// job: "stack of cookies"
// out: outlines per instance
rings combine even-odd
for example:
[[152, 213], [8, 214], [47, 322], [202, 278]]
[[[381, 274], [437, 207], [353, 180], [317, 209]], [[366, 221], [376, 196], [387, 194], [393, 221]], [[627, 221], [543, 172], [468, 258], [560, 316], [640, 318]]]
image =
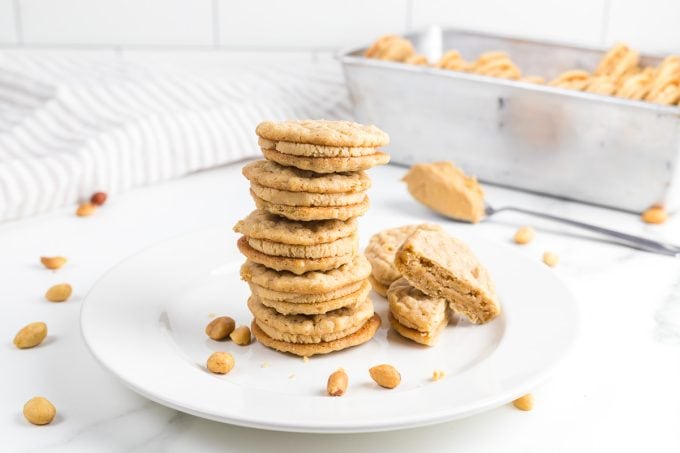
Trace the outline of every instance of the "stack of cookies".
[[345, 121], [305, 121], [263, 122], [256, 128], [260, 146], [266, 159], [249, 163], [243, 169], [243, 174], [250, 182], [250, 192], [258, 209], [236, 224], [234, 230], [244, 235], [238, 241], [239, 249], [248, 259], [241, 269], [241, 276], [249, 284], [251, 291], [248, 306], [254, 317], [251, 330], [260, 343], [277, 350], [307, 357], [339, 350], [363, 343], [371, 339], [380, 325], [380, 319], [374, 312], [369, 296], [371, 265], [358, 248], [357, 217], [363, 215], [370, 206], [366, 192], [371, 183], [364, 170], [389, 161], [389, 156], [376, 148], [388, 144], [389, 137], [378, 128]]

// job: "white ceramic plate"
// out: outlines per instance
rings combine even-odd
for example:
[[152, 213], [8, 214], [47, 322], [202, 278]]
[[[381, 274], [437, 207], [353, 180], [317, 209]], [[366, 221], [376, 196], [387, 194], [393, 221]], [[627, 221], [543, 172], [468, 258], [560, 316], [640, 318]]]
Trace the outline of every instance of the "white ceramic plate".
[[[504, 314], [486, 325], [477, 326], [461, 321], [446, 328], [437, 346], [429, 348], [408, 341], [389, 330], [386, 314], [387, 302], [375, 294], [371, 295], [384, 323], [373, 340], [361, 346], [325, 356], [315, 356], [305, 363], [301, 358], [272, 351], [257, 343], [242, 348], [230, 342], [215, 342], [205, 337], [204, 328], [213, 315], [230, 315], [240, 324], [250, 324], [251, 316], [246, 306], [248, 286], [238, 278], [241, 261], [227, 227], [203, 230], [162, 243], [129, 258], [111, 270], [93, 287], [82, 308], [82, 333], [89, 348], [100, 363], [138, 393], [161, 404], [202, 417], [237, 425], [285, 431], [310, 432], [354, 432], [390, 430], [436, 423], [466, 416], [504, 404], [530, 391], [554, 369], [575, 339], [578, 319], [576, 305], [566, 288], [545, 265], [528, 260], [506, 246], [464, 237], [495, 279]], [[403, 383], [393, 391], [380, 388], [369, 378], [368, 367], [383, 363], [393, 364], [401, 373]], [[218, 350], [230, 351], [237, 364], [229, 374], [220, 377], [204, 370], [206, 357]], [[342, 366], [351, 378], [347, 394], [339, 398], [324, 396], [328, 374]], [[444, 370], [447, 377], [434, 383], [431, 378], [434, 370]]]

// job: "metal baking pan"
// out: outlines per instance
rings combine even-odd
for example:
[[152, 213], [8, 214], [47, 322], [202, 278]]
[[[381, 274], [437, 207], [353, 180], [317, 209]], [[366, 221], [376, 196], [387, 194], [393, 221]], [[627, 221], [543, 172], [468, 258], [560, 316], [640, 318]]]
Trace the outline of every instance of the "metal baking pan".
[[[680, 209], [680, 108], [478, 75], [363, 58], [365, 47], [341, 52], [338, 57], [342, 63], [357, 119], [362, 122], [376, 124], [391, 135], [389, 150], [394, 163], [409, 165], [417, 162], [451, 160], [485, 182], [636, 212], [660, 202], [671, 212]], [[564, 71], [577, 68], [594, 69], [606, 50], [575, 47], [454, 30], [430, 29], [407, 36], [419, 52], [436, 62], [443, 50], [456, 49], [470, 62], [483, 51], [505, 50], [526, 75], [542, 75], [547, 81]], [[642, 64], [657, 64], [662, 58], [643, 55]]]

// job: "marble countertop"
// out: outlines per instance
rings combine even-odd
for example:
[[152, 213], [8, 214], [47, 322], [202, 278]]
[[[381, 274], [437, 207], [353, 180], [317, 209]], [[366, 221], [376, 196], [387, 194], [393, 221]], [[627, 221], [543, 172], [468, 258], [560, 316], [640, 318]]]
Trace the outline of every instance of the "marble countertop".
[[[517, 226], [530, 223], [539, 231], [533, 243], [517, 250], [538, 261], [546, 249], [558, 253], [562, 261], [553, 271], [570, 287], [578, 302], [583, 320], [578, 344], [550, 380], [535, 390], [536, 409], [523, 413], [508, 405], [473, 417], [434, 426], [388, 433], [337, 435], [278, 433], [229, 426], [186, 415], [151, 402], [132, 392], [101, 368], [89, 354], [80, 336], [79, 313], [84, 296], [100, 276], [118, 261], [150, 244], [201, 227], [224, 224], [226, 230], [249, 209], [251, 202], [246, 196], [246, 182], [240, 175], [240, 163], [117, 196], [91, 218], [76, 218], [72, 209], [0, 225], [1, 329], [4, 346], [0, 347], [0, 429], [3, 451], [78, 452], [157, 451], [262, 451], [281, 450], [337, 452], [354, 451], [463, 451], [467, 452], [680, 451], [680, 260], [646, 253], [606, 243], [580, 231], [507, 212], [470, 228], [491, 241], [509, 242]], [[495, 207], [512, 204], [587, 221], [629, 232], [680, 243], [680, 216], [661, 226], [644, 225], [635, 215], [502, 189], [488, 186], [487, 197]], [[399, 179], [404, 169], [391, 166], [373, 170], [372, 208], [365, 220], [386, 210], [407, 222], [444, 221], [411, 200]], [[53, 401], [59, 412], [53, 424], [39, 428], [28, 424], [20, 413], [24, 402], [38, 394]], [[38, 319], [48, 323], [50, 336], [39, 348], [19, 351], [10, 343], [19, 327]], [[51, 304], [42, 298], [49, 285], [65, 281], [74, 286], [74, 295], [67, 303]], [[56, 273], [42, 269], [38, 257], [46, 255], [67, 255], [70, 264]]]

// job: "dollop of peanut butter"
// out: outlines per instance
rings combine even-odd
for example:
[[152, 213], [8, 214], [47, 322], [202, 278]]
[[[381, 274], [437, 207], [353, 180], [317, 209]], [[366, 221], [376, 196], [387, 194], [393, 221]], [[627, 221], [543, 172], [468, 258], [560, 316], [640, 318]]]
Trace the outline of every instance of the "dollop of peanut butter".
[[485, 214], [484, 192], [475, 177], [468, 176], [451, 162], [444, 161], [431, 163], [417, 164], [411, 167], [403, 179], [406, 184], [411, 195], [418, 201], [444, 216], [459, 220], [476, 223], [483, 219]]

